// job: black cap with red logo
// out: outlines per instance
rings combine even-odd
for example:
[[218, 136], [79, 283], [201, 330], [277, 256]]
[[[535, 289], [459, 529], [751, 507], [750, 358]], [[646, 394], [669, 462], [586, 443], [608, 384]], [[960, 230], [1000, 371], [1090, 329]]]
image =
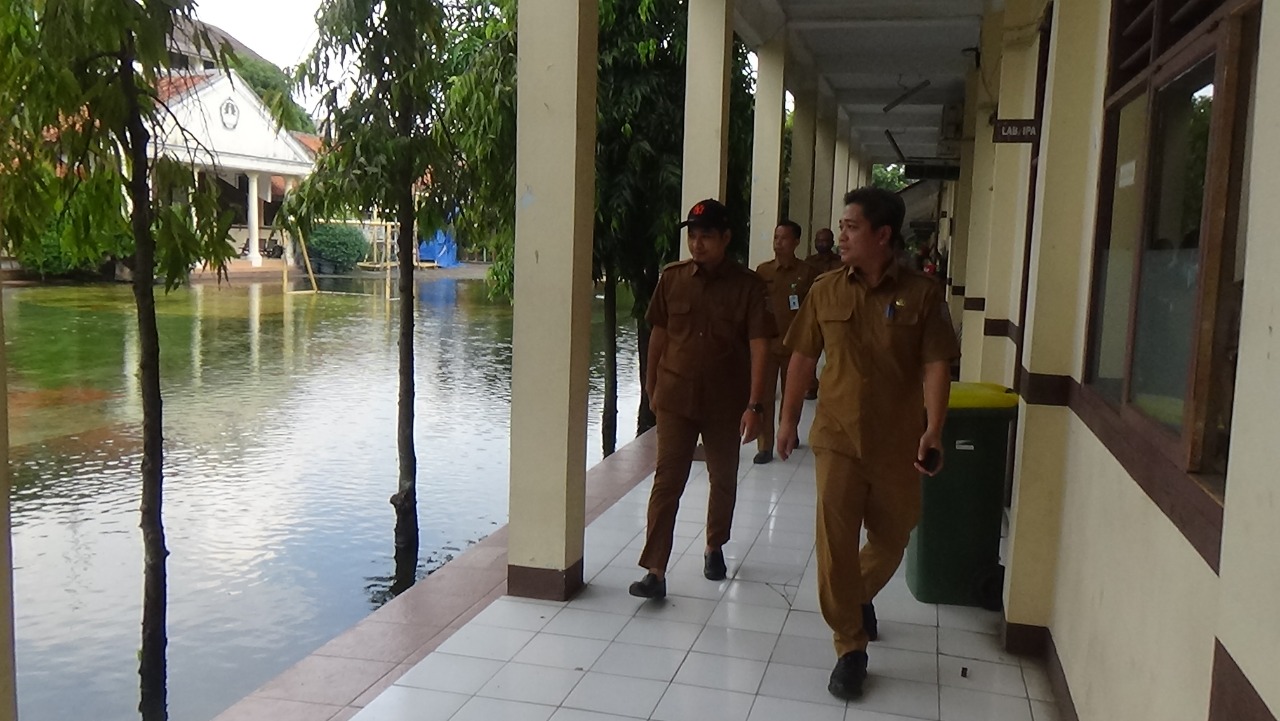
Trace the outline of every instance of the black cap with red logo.
[[716, 199], [705, 199], [697, 203], [690, 209], [686, 220], [679, 225], [680, 228], [691, 226], [710, 228], [718, 230], [725, 230], [730, 228], [730, 221], [727, 208]]

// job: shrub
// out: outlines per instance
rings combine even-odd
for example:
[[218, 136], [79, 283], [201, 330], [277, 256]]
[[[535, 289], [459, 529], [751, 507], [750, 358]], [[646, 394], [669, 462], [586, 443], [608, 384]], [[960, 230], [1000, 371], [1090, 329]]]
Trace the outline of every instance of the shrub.
[[56, 218], [40, 237], [16, 244], [12, 249], [13, 255], [23, 269], [42, 278], [87, 275], [96, 273], [105, 261], [112, 256], [118, 257], [132, 253], [132, 239], [126, 235], [117, 235], [110, 230], [102, 229], [77, 230], [67, 218]]
[[339, 272], [349, 271], [362, 259], [366, 256], [368, 249], [368, 242], [359, 228], [353, 226], [325, 224], [316, 226], [306, 238], [308, 251], [318, 258], [332, 263]]

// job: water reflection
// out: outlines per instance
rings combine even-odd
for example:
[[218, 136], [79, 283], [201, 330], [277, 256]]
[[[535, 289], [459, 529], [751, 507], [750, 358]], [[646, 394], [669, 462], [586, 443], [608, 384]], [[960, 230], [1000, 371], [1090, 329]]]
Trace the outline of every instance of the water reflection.
[[[278, 285], [199, 286], [158, 298], [166, 415], [166, 518], [170, 549], [170, 712], [174, 719], [201, 721], [214, 715], [363, 617], [385, 598], [391, 579], [393, 514], [387, 499], [395, 489], [396, 305], [382, 282], [331, 279], [324, 287], [349, 295], [284, 294]], [[137, 329], [128, 287], [8, 289], [4, 301], [8, 334], [20, 709], [25, 719], [135, 719], [142, 549], [137, 524], [140, 405], [137, 400]], [[481, 282], [440, 279], [420, 283], [416, 317], [419, 483], [423, 574], [506, 522], [512, 310], [488, 300]], [[634, 333], [627, 327], [620, 338], [622, 429], [638, 403]], [[603, 370], [598, 307], [591, 393], [589, 464], [599, 460]]]

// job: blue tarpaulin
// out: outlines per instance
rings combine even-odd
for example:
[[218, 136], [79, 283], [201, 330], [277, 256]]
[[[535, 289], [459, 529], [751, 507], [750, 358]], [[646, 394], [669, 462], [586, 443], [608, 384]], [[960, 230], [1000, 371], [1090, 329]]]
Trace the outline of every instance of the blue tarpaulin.
[[425, 239], [421, 240], [419, 246], [419, 261], [433, 262], [442, 268], [450, 268], [458, 266], [456, 241], [451, 231], [442, 229], [437, 231], [429, 240]]

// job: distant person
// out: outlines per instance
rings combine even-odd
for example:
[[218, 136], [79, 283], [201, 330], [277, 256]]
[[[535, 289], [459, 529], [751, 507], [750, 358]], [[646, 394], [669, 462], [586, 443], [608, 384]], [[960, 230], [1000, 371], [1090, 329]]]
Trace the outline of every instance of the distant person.
[[703, 576], [716, 582], [727, 577], [722, 546], [729, 541], [736, 498], [739, 446], [756, 440], [764, 410], [764, 379], [770, 339], [778, 334], [767, 304], [767, 287], [757, 274], [725, 256], [731, 238], [728, 210], [717, 200], [703, 200], [692, 207], [684, 223], [691, 259], [668, 265], [661, 274], [645, 317], [652, 329], [644, 383], [657, 419], [658, 450], [655, 476], [649, 501], [645, 542], [638, 564], [648, 572], [628, 588], [632, 596], [654, 599], [666, 596], [666, 570], [671, 554], [679, 501], [686, 486], [699, 436], [703, 439], [710, 484]]
[[[921, 472], [933, 476], [942, 465], [942, 433], [949, 399], [951, 362], [960, 354], [947, 311], [942, 284], [894, 261], [901, 248], [905, 206], [895, 193], [867, 187], [847, 194], [840, 224], [840, 253], [848, 270], [822, 275], [815, 283], [786, 337], [786, 345], [793, 351], [789, 374], [794, 379], [812, 373], [822, 352], [827, 354], [821, 391], [809, 439], [816, 460], [817, 508], [816, 552], [820, 609], [833, 632], [837, 662], [829, 678], [828, 692], [844, 700], [860, 697], [867, 672], [867, 644], [879, 638], [873, 600], [895, 573], [921, 512]], [[796, 447], [803, 399], [801, 389], [793, 384], [786, 393], [778, 435], [778, 454], [785, 460]], [[860, 533], [865, 524], [868, 541], [859, 551]]]
[[771, 341], [765, 377], [763, 404], [765, 410], [754, 463], [763, 464], [773, 461], [774, 436], [777, 390], [780, 382], [784, 396], [787, 382], [786, 375], [790, 360], [790, 352], [781, 341], [819, 273], [814, 266], [799, 259], [795, 253], [801, 238], [802, 230], [799, 224], [790, 220], [782, 220], [775, 229], [773, 237], [774, 258], [759, 265], [755, 272], [767, 283], [769, 305], [780, 336]]
[[805, 261], [817, 269], [819, 274], [840, 268], [842, 266], [841, 257], [835, 250], [835, 239], [832, 230], [828, 228], [822, 228], [815, 233], [814, 240], [815, 252], [807, 257]]

